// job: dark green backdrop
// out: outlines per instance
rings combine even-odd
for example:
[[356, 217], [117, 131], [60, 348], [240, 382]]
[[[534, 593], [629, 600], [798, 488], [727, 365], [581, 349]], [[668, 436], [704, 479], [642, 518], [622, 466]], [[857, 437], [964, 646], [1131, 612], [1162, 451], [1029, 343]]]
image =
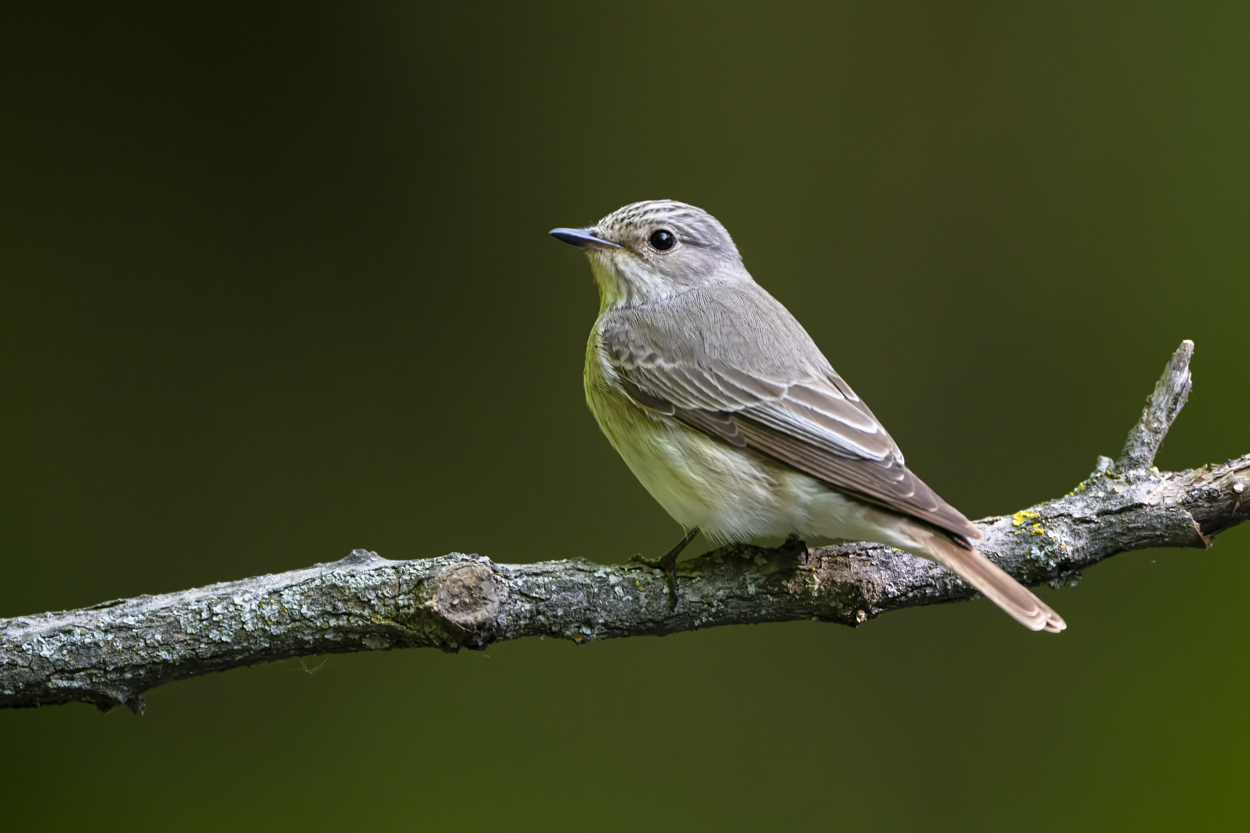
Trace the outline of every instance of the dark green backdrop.
[[[706, 207], [730, 228], [756, 278], [798, 314], [838, 368], [886, 422], [919, 473], [971, 517], [1008, 512], [1066, 492], [1120, 444], [1173, 348], [1194, 338], [1196, 390], [1157, 463], [1180, 469], [1250, 451], [1245, 357], [1250, 261], [1250, 8], [1244, 3], [860, 3], [828, 4], [307, 4], [6, 4], [0, 34], [0, 617], [69, 607], [331, 561], [360, 546], [397, 560], [471, 550], [501, 561], [659, 554], [679, 533], [602, 440], [582, 401], [581, 361], [597, 298], [583, 258], [545, 235], [552, 226], [585, 224], [629, 201], [670, 196]], [[736, 628], [588, 646], [532, 641], [456, 655], [411, 651], [296, 661], [184, 682], [150, 692], [145, 717], [73, 706], [0, 714], [0, 799], [6, 829], [590, 829], [1227, 830], [1250, 821], [1246, 588], [1250, 583], [1250, 534], [1238, 528], [1210, 550], [1122, 554], [1070, 589], [1041, 591], [1071, 625], [1060, 638], [1027, 633], [984, 601], [890, 615], [857, 631], [812, 623]]]

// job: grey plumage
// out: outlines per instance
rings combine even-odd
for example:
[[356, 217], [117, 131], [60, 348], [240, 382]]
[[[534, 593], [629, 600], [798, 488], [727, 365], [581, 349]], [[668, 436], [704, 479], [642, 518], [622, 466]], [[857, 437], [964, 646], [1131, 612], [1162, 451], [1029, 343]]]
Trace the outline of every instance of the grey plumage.
[[[600, 291], [601, 309], [587, 349], [586, 397], [604, 433], [654, 497], [686, 528], [698, 527], [717, 540], [794, 533], [879, 541], [935, 559], [958, 573], [1029, 628], [1057, 631], [1065, 627], [1062, 618], [971, 547], [982, 533], [906, 468], [902, 453], [876, 417], [837, 373], [796, 319], [749, 276], [728, 233], [712, 216], [693, 206], [666, 200], [631, 204], [586, 229], [552, 232], [587, 249]], [[668, 242], [659, 232], [672, 235], [671, 248], [657, 248], [651, 241]]]
[[642, 405], [670, 412], [683, 422], [734, 445], [763, 452], [841, 490], [887, 508], [905, 512], [958, 535], [980, 539], [980, 532], [905, 467], [902, 453], [873, 414], [829, 364], [803, 328], [780, 303], [752, 281], [698, 286], [666, 301], [604, 312], [601, 336], [603, 347], [620, 377], [651, 401], [635, 396]]

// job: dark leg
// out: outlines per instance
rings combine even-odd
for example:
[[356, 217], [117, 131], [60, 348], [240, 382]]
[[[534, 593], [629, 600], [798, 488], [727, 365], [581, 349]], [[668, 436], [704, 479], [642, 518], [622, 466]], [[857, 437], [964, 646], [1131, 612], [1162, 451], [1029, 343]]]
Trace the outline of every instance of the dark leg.
[[805, 567], [810, 556], [810, 552], [806, 543], [796, 531], [788, 535], [782, 545], [782, 549], [801, 548], [803, 553], [803, 562]]
[[678, 597], [677, 591], [676, 562], [678, 557], [684, 549], [699, 533], [697, 526], [688, 533], [665, 555], [659, 559], [646, 559], [640, 556], [636, 556], [630, 560], [635, 561], [649, 567], [661, 569], [664, 573], [669, 592], [670, 611], [676, 608]]

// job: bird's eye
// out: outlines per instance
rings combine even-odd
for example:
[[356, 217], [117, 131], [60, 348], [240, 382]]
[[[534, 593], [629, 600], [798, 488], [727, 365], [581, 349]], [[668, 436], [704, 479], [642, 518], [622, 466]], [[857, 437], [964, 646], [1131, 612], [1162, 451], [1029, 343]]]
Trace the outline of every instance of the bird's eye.
[[658, 251], [666, 251], [672, 249], [676, 242], [676, 238], [674, 234], [666, 229], [659, 229], [651, 233], [648, 239], [650, 246]]

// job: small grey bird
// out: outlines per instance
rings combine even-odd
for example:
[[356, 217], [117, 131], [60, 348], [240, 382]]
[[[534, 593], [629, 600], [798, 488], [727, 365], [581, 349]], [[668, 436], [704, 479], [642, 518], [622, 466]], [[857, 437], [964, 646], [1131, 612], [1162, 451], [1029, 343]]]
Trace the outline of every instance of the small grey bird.
[[761, 536], [812, 535], [879, 542], [937, 561], [958, 574], [1029, 629], [1056, 632], [1065, 629], [1064, 619], [972, 546], [983, 533], [906, 468], [902, 453], [874, 415], [833, 368], [798, 321], [750, 276], [727, 230], [707, 212], [682, 202], [659, 200], [629, 204], [586, 229], [557, 228], [549, 233], [586, 251], [600, 293], [600, 312], [588, 342], [584, 378], [587, 401], [602, 431], [642, 484], [689, 534], [657, 565], [665, 567], [673, 589], [676, 554], [700, 531], [715, 542], [744, 541]]

